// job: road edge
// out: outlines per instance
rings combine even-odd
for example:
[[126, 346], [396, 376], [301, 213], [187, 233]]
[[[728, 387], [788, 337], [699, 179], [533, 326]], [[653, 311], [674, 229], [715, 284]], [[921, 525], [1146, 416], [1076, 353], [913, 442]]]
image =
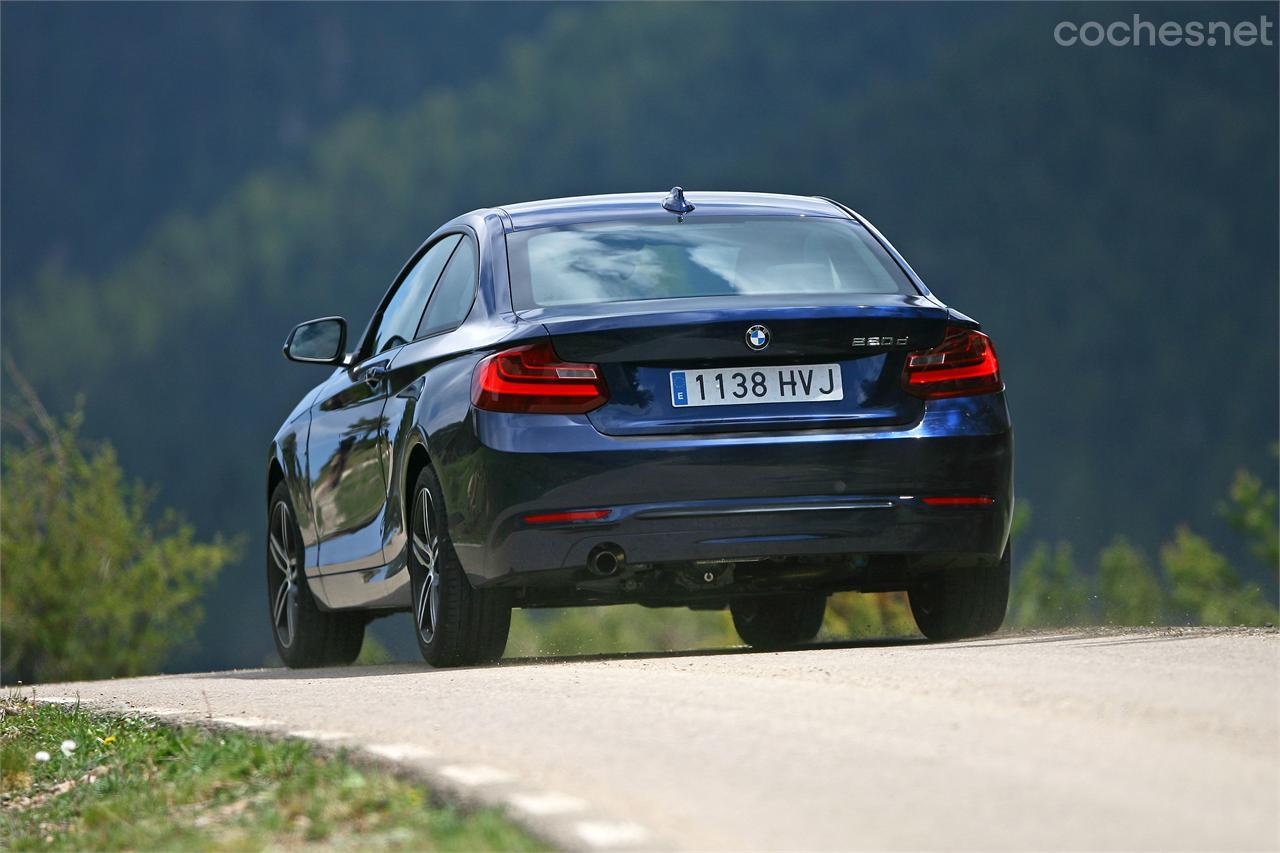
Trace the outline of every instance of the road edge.
[[366, 744], [343, 732], [289, 730], [279, 721], [250, 717], [198, 715], [186, 710], [140, 707], [82, 700], [79, 696], [40, 696], [33, 690], [29, 700], [37, 704], [76, 705], [97, 714], [140, 717], [163, 725], [196, 727], [211, 731], [240, 731], [275, 740], [304, 740], [319, 756], [336, 757], [340, 754], [353, 765], [373, 769], [425, 787], [432, 806], [463, 809], [492, 808], [551, 849], [589, 853], [601, 851], [675, 850], [679, 846], [633, 821], [616, 817], [580, 798], [522, 783], [517, 776], [500, 768], [443, 757], [413, 744], [383, 743]]

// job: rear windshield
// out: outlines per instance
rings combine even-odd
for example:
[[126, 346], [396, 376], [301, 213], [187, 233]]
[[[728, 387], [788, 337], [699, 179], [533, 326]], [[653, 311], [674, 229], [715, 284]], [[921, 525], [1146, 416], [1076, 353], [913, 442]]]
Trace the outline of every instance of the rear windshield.
[[600, 222], [517, 231], [507, 236], [514, 302], [518, 309], [640, 300], [736, 295], [913, 294], [917, 292], [903, 271], [865, 228], [852, 220], [816, 217], [692, 217], [684, 221]]

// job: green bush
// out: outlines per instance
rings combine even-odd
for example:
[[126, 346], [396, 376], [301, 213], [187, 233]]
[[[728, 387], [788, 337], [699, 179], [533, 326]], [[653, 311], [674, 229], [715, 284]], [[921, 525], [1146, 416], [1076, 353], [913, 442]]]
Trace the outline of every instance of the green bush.
[[[1062, 627], [1097, 623], [1129, 626], [1167, 623], [1218, 626], [1262, 626], [1276, 623], [1276, 607], [1264, 599], [1260, 584], [1244, 580], [1225, 556], [1215, 550], [1208, 541], [1183, 525], [1161, 549], [1159, 571], [1154, 570], [1146, 555], [1121, 535], [1099, 553], [1096, 575], [1088, 575], [1075, 567], [1068, 543], [1060, 543], [1051, 557], [1048, 543], [1038, 542], [1016, 572], [1007, 625], [1020, 628]], [[1221, 513], [1249, 542], [1253, 553], [1275, 572], [1280, 569], [1277, 548], [1277, 497], [1249, 472], [1239, 471]]]
[[550, 610], [517, 610], [513, 615], [511, 636], [507, 648], [507, 657], [524, 657], [639, 652], [657, 652], [680, 649], [715, 648], [740, 644], [726, 611], [692, 611], [682, 608], [647, 608], [637, 605], [603, 607], [579, 607]]
[[916, 634], [916, 628], [906, 593], [900, 592], [885, 593], [839, 593], [830, 597], [825, 617], [822, 638], [839, 638], [894, 637]]
[[21, 440], [6, 441], [2, 456], [3, 482], [0, 491], [0, 645], [0, 669], [6, 682], [27, 682], [134, 675], [156, 671], [170, 653], [188, 643], [202, 618], [201, 595], [221, 567], [238, 555], [235, 545], [219, 537], [210, 542], [197, 542], [192, 527], [171, 512], [164, 512], [155, 527], [147, 521], [154, 494], [140, 484], [127, 482], [110, 444], [86, 445], [78, 436], [82, 420], [79, 410], [57, 423], [30, 394], [31, 420], [18, 416], [7, 406], [4, 421]]
[[1099, 554], [1098, 588], [1102, 619], [1106, 624], [1127, 626], [1150, 625], [1165, 621], [1165, 594], [1146, 556], [1123, 536], [1118, 536]]
[[1173, 620], [1180, 623], [1199, 625], [1240, 625], [1261, 626], [1275, 621], [1275, 609], [1264, 600], [1258, 587], [1244, 584], [1225, 557], [1214, 550], [1207, 541], [1183, 526], [1176, 531], [1174, 540], [1161, 547], [1161, 563], [1170, 588], [1170, 598]]
[[1229, 503], [1222, 505], [1221, 512], [1228, 522], [1249, 541], [1254, 556], [1275, 570], [1280, 562], [1280, 533], [1277, 528], [1278, 501], [1276, 493], [1264, 489], [1260, 479], [1247, 471], [1239, 470], [1229, 492]]
[[1076, 569], [1070, 543], [1060, 542], [1051, 553], [1048, 543], [1038, 542], [1023, 564], [1013, 591], [1007, 624], [1016, 627], [1065, 627], [1089, 624], [1094, 620], [1090, 614], [1088, 585], [1084, 576]]

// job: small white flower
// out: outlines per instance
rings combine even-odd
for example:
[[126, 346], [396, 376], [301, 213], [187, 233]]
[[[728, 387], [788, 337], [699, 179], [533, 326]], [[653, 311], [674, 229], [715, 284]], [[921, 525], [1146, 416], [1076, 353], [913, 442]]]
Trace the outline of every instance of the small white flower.
[[39, 751], [35, 753], [35, 761], [43, 763], [50, 761], [50, 756], [48, 752], [44, 751]]
[[62, 741], [60, 749], [64, 756], [70, 757], [77, 747], [76, 741], [70, 739]]

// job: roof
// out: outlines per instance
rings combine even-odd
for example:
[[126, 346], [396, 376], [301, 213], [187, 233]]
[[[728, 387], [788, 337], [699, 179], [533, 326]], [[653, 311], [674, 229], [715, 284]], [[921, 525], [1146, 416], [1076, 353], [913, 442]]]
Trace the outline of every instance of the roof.
[[[661, 207], [668, 192], [618, 194], [572, 197], [519, 203], [498, 208], [508, 215], [515, 230], [579, 222], [621, 219], [652, 218], [670, 218], [674, 215]], [[685, 197], [695, 205], [695, 210], [686, 216], [696, 217], [700, 214], [734, 215], [814, 216], [848, 218], [847, 214], [831, 202], [814, 197], [763, 193], [696, 191], [685, 191]]]

